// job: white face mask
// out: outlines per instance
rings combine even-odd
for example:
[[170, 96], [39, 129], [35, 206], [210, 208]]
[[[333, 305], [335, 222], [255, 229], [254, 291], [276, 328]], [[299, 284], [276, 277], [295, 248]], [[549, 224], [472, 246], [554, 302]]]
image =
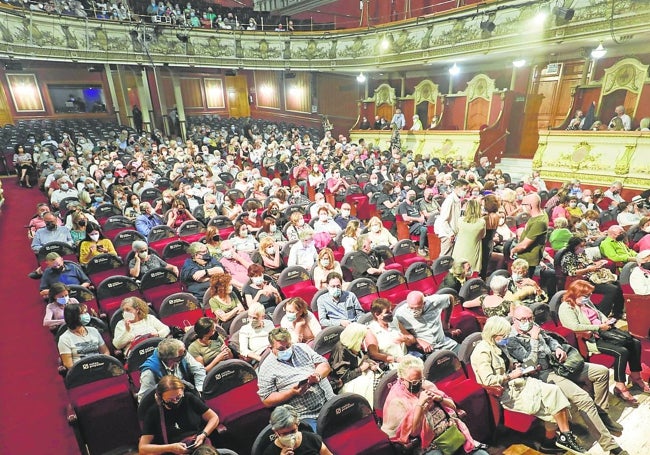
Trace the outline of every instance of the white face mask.
[[123, 319], [128, 322], [132, 322], [136, 319], [136, 315], [135, 314], [128, 311], [124, 311], [123, 314]]
[[252, 283], [258, 286], [264, 283], [264, 277], [262, 276], [258, 276], [260, 277], [253, 277], [252, 279]]
[[328, 215], [319, 215], [319, 221], [323, 222], [327, 222], [328, 218]]
[[321, 265], [324, 267], [328, 267], [330, 264], [330, 260], [328, 258], [325, 258], [321, 259]]
[[271, 246], [266, 249], [267, 254], [272, 255], [275, 253], [275, 247]]
[[89, 234], [89, 236], [91, 240], [97, 242], [99, 238], [99, 234]]
[[349, 217], [350, 215], [350, 210], [341, 210], [341, 216], [344, 217]]
[[371, 231], [377, 233], [375, 232], [379, 232], [381, 228], [379, 225], [375, 225], [371, 226]]

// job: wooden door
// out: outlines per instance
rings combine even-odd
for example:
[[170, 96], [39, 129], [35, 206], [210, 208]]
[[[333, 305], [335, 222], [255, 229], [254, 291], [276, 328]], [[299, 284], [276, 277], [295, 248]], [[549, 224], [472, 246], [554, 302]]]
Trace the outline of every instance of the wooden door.
[[250, 117], [250, 107], [248, 97], [248, 86], [246, 76], [242, 75], [238, 75], [236, 76], [226, 76], [226, 88], [228, 108], [230, 117], [235, 118], [246, 117]]

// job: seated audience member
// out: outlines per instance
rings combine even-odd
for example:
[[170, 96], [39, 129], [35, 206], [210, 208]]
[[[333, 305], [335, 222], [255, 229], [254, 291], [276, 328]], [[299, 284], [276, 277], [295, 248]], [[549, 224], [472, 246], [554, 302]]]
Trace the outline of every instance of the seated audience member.
[[640, 219], [639, 223], [631, 228], [627, 231], [627, 235], [630, 247], [637, 251], [642, 251], [640, 250], [647, 249], [642, 247], [649, 239], [644, 240], [642, 244], [640, 244], [641, 240], [650, 232], [650, 217], [645, 216]]
[[73, 246], [74, 244], [70, 231], [66, 226], [59, 225], [60, 221], [55, 215], [50, 212], [46, 212], [43, 216], [43, 220], [46, 226], [37, 230], [34, 234], [31, 244], [32, 251], [37, 254], [41, 247], [51, 242], [61, 242]]
[[217, 273], [223, 273], [224, 270], [220, 263], [209, 254], [207, 246], [200, 242], [193, 242], [187, 249], [189, 257], [185, 260], [180, 272], [180, 280], [185, 283], [187, 290], [199, 299], [202, 299], [205, 292], [210, 287], [210, 278]]
[[136, 217], [135, 224], [135, 229], [140, 233], [146, 237], [150, 234], [149, 233], [153, 227], [159, 226], [165, 224], [161, 216], [155, 212], [153, 208], [149, 202], [142, 202], [140, 205], [141, 214]]
[[[361, 251], [367, 255], [370, 267], [363, 272], [363, 277], [369, 278], [376, 282], [378, 278], [385, 270], [385, 263], [382, 254], [373, 248], [371, 239], [367, 234], [363, 234], [358, 239], [357, 246], [357, 250]], [[354, 278], [358, 278], [356, 275]]]
[[650, 393], [650, 387], [641, 377], [641, 344], [639, 340], [633, 337], [626, 332], [615, 327], [616, 319], [611, 319], [597, 309], [590, 299], [594, 287], [585, 280], [577, 280], [570, 285], [562, 298], [558, 313], [561, 324], [570, 330], [590, 333], [591, 337], [586, 341], [589, 352], [598, 353], [604, 353], [614, 357], [614, 394], [633, 407], [639, 406], [636, 398], [630, 394], [626, 385], [627, 378], [625, 369], [629, 369], [633, 387], [639, 388], [644, 393]]
[[475, 299], [463, 303], [463, 308], [481, 308], [484, 314], [489, 317], [497, 315], [505, 317], [510, 315], [515, 307], [515, 302], [504, 299], [508, 289], [508, 285], [510, 281], [507, 277], [498, 275], [492, 277], [490, 281], [490, 288], [493, 294], [484, 294]]
[[286, 236], [289, 241], [299, 240], [299, 236], [301, 232], [306, 231], [312, 231], [311, 227], [307, 224], [305, 222], [303, 215], [300, 211], [296, 210], [297, 211], [293, 211], [289, 217], [289, 225], [286, 229]]
[[91, 320], [91, 315], [88, 313], [86, 305], [69, 303], [65, 306], [64, 313], [64, 319], [67, 329], [60, 337], [58, 341], [58, 348], [62, 364], [65, 368], [69, 369], [78, 361], [88, 356], [100, 354], [109, 355], [109, 351], [101, 335], [97, 329], [88, 325]]
[[192, 386], [192, 392], [198, 395], [202, 392], [206, 374], [204, 366], [197, 362], [191, 355], [186, 352], [186, 348], [182, 341], [172, 338], [165, 338], [160, 342], [158, 346], [140, 367], [141, 374], [140, 379], [141, 385], [137, 395], [139, 402], [149, 391], [154, 390], [163, 376], [172, 375]]
[[318, 260], [314, 269], [313, 270], [313, 282], [317, 289], [324, 289], [327, 285], [327, 277], [331, 272], [335, 272], [342, 276], [343, 273], [339, 262], [335, 260], [332, 250], [329, 248], [323, 248], [318, 254]]
[[[563, 350], [562, 345], [545, 331], [535, 324], [532, 310], [524, 306], [520, 306], [514, 310], [513, 319], [513, 328], [507, 341], [507, 351], [511, 358], [523, 365], [538, 367], [537, 378], [544, 382], [557, 385], [568, 400], [578, 409], [590, 428], [594, 428], [598, 436], [598, 441], [603, 450], [620, 454], [622, 450], [615, 441], [610, 431], [620, 434], [624, 428], [608, 416], [609, 403], [609, 370], [605, 366], [586, 362], [580, 371], [570, 378], [559, 375], [553, 369], [553, 363], [562, 362], [567, 359], [567, 352]], [[574, 381], [579, 381], [595, 392], [593, 398]]]
[[280, 326], [288, 330], [294, 343], [307, 343], [315, 339], [316, 335], [322, 330], [321, 326], [318, 320], [310, 310], [309, 312], [307, 303], [301, 297], [295, 297], [288, 300], [285, 304], [285, 314], [281, 320]]
[[318, 315], [320, 323], [324, 327], [339, 325], [345, 327], [352, 322], [356, 322], [359, 317], [363, 314], [363, 310], [358, 299], [355, 294], [342, 290], [343, 278], [338, 272], [330, 272], [326, 279], [328, 292], [318, 297], [317, 301]]
[[178, 229], [183, 223], [187, 221], [196, 219], [187, 208], [185, 202], [181, 199], [177, 197], [172, 203], [172, 208], [165, 214], [164, 223], [171, 228]]
[[222, 258], [221, 253], [219, 232], [216, 226], [211, 225], [206, 228], [204, 242], [208, 249], [209, 254], [218, 261]]
[[270, 419], [271, 430], [275, 433], [276, 436], [271, 444], [265, 450], [262, 455], [283, 455], [287, 453], [295, 455], [332, 455], [332, 453], [323, 442], [320, 436], [309, 431], [305, 432], [299, 430], [300, 419], [297, 411], [292, 405], [282, 405], [275, 408], [271, 414]]
[[416, 347], [427, 355], [435, 350], [448, 349], [457, 353], [459, 348], [458, 343], [445, 335], [441, 317], [442, 311], [456, 304], [455, 298], [451, 295], [433, 295], [425, 297], [421, 291], [412, 291], [407, 295], [406, 304], [395, 310], [395, 318], [407, 331], [416, 337]]
[[[47, 203], [42, 202], [36, 205], [36, 213], [30, 220], [27, 227], [28, 231], [28, 237], [32, 239], [37, 230], [46, 227], [44, 219], [45, 214], [51, 212], [50, 208]], [[55, 222], [60, 226], [64, 224], [59, 218], [55, 217]], [[84, 228], [84, 235], [85, 233], [85, 226]]]
[[258, 234], [258, 237], [260, 241], [266, 237], [270, 237], [282, 245], [287, 242], [287, 239], [280, 229], [278, 229], [278, 225], [282, 226], [281, 220], [273, 216], [266, 216], [263, 221], [263, 225]]
[[76, 298], [70, 298], [68, 294], [68, 289], [66, 285], [62, 283], [55, 283], [48, 289], [48, 300], [49, 302], [45, 310], [45, 315], [43, 321], [43, 326], [48, 328], [53, 331], [65, 323], [64, 316], [64, 311], [67, 304], [79, 304]]
[[416, 195], [415, 191], [411, 189], [406, 193], [406, 199], [398, 206], [397, 213], [401, 215], [405, 223], [408, 225], [410, 235], [419, 235], [419, 245], [418, 254], [422, 255], [426, 255], [425, 249], [427, 246], [427, 234], [426, 219], [424, 215], [420, 210], [418, 204], [416, 204]]
[[360, 235], [361, 234], [360, 221], [356, 220], [352, 220], [348, 222], [346, 227], [341, 238], [341, 245], [344, 249], [344, 254], [347, 254], [357, 250], [357, 242]]
[[311, 229], [302, 231], [299, 235], [299, 241], [292, 245], [289, 254], [287, 262], [287, 267], [300, 266], [309, 272], [317, 259], [317, 251], [314, 244], [313, 232]]
[[[324, 404], [335, 396], [327, 378], [331, 371], [330, 366], [325, 358], [318, 354], [306, 344], [302, 343], [292, 344], [291, 335], [285, 328], [275, 328], [270, 332], [268, 337], [272, 351], [260, 365], [258, 375], [258, 394], [265, 406], [271, 407], [288, 404], [294, 407], [301, 421], [309, 425], [315, 432], [317, 417]], [[300, 384], [303, 379], [307, 379], [306, 383]]]
[[641, 219], [641, 215], [637, 206], [635, 203], [630, 203], [625, 202], [618, 204], [617, 209], [618, 207], [617, 223], [624, 228], [628, 228], [639, 223]]
[[213, 194], [209, 193], [204, 196], [204, 203], [196, 209], [195, 215], [198, 220], [207, 226], [210, 220], [219, 214], [216, 209], [217, 203], [217, 197]]
[[175, 375], [164, 375], [155, 387], [155, 400], [157, 405], [150, 406], [144, 418], [142, 433], [138, 445], [139, 453], [144, 454], [170, 453], [179, 454], [189, 453], [186, 443], [200, 447], [204, 445], [211, 445], [209, 436], [219, 425], [219, 416], [203, 402], [199, 397], [192, 393], [186, 393], [186, 384]]
[[368, 324], [369, 330], [365, 342], [367, 346], [368, 354], [372, 360], [386, 364], [392, 369], [396, 367], [398, 363], [407, 352], [407, 345], [414, 345], [416, 341], [415, 337], [408, 332], [399, 321], [395, 321], [392, 309], [392, 305], [389, 300], [382, 298], [378, 298], [373, 301], [370, 310], [374, 319]]
[[314, 221], [313, 226], [314, 232], [317, 233], [324, 232], [328, 234], [333, 238], [334, 238], [341, 232], [341, 228], [330, 216], [328, 208], [324, 207], [320, 207], [318, 211], [318, 218]]
[[533, 415], [549, 423], [555, 423], [559, 428], [559, 433], [556, 437], [555, 427], [546, 426], [546, 438], [541, 444], [540, 450], [547, 452], [556, 446], [576, 454], [583, 454], [587, 451], [582, 448], [570, 429], [569, 420], [570, 403], [557, 385], [546, 383], [536, 378], [523, 375], [523, 369], [519, 366], [511, 368], [512, 361], [507, 356], [505, 345], [512, 329], [507, 319], [498, 316], [488, 318], [482, 332], [482, 339], [476, 346], [471, 356], [471, 365], [476, 374], [476, 380], [481, 385], [500, 388], [504, 392], [497, 398], [502, 406], [506, 409]]
[[316, 193], [314, 197], [314, 202], [311, 206], [309, 210], [310, 219], [316, 219], [321, 208], [325, 208], [330, 216], [334, 217], [337, 213], [336, 209], [330, 204], [325, 201], [325, 196], [321, 193]]
[[268, 335], [273, 330], [274, 326], [273, 322], [266, 318], [266, 312], [264, 307], [258, 303], [251, 304], [248, 310], [249, 322], [239, 329], [239, 341], [240, 355], [250, 361], [254, 361], [259, 362], [263, 353], [269, 346], [269, 340]]
[[257, 241], [250, 232], [250, 227], [246, 224], [242, 222], [236, 222], [234, 229], [234, 234], [231, 240], [234, 250], [239, 253], [252, 254], [257, 249], [258, 245]]
[[281, 245], [270, 236], [267, 236], [261, 239], [257, 253], [252, 256], [253, 261], [264, 268], [264, 273], [276, 279], [284, 268], [281, 255]]
[[79, 285], [88, 288], [92, 288], [90, 280], [83, 270], [75, 262], [66, 262], [57, 252], [51, 252], [46, 255], [45, 259], [47, 266], [40, 280], [40, 292], [41, 296], [46, 297], [49, 293], [48, 289], [55, 283], [62, 283], [66, 285]]
[[256, 234], [261, 228], [263, 224], [262, 218], [258, 216], [257, 206], [258, 208], [257, 202], [249, 202], [247, 207], [248, 213], [241, 219], [244, 225], [246, 225], [248, 229], [248, 233]]
[[104, 237], [99, 225], [91, 224], [86, 225], [87, 239], [81, 242], [79, 254], [79, 261], [82, 265], [86, 265], [93, 257], [103, 254], [109, 254], [117, 257], [117, 253], [110, 239]]
[[563, 248], [565, 248], [567, 243], [573, 234], [571, 232], [568, 228], [568, 219], [561, 217], [559, 217], [554, 220], [554, 228], [551, 233], [549, 237], [549, 241], [552, 249], [556, 252]]
[[71, 235], [75, 248], [83, 241], [87, 239], [86, 227], [88, 220], [87, 216], [83, 211], [78, 211], [73, 214], [71, 219], [72, 223], [70, 230]]
[[225, 240], [221, 242], [221, 256], [220, 263], [224, 270], [232, 276], [232, 283], [237, 289], [241, 290], [248, 279], [247, 274], [248, 269], [253, 263], [248, 254], [242, 251], [236, 251], [232, 240]]
[[450, 288], [455, 290], [458, 292], [467, 279], [471, 278], [473, 272], [470, 262], [464, 259], [458, 259], [453, 262], [452, 266], [440, 285], [441, 288]]
[[231, 284], [232, 276], [226, 273], [217, 273], [211, 277], [210, 286], [208, 293], [209, 297], [209, 305], [217, 320], [222, 327], [228, 332], [230, 325], [236, 316], [242, 312], [246, 311], [239, 298], [235, 292]]
[[250, 308], [253, 304], [258, 303], [263, 305], [267, 313], [272, 313], [275, 307], [282, 299], [279, 290], [271, 283], [265, 281], [263, 267], [257, 264], [252, 264], [247, 271], [247, 275], [249, 279], [243, 289], [242, 293], [246, 301], [246, 305]]
[[532, 303], [548, 302], [548, 294], [532, 279], [528, 277], [528, 272], [529, 266], [525, 259], [516, 259], [512, 264], [511, 269], [512, 273], [508, 286], [508, 291], [506, 294], [505, 299], [509, 301], [517, 301], [527, 306], [534, 304]]
[[576, 236], [571, 238], [568, 243], [565, 252], [560, 259], [561, 269], [566, 276], [579, 277], [590, 282], [595, 288], [596, 293], [603, 294], [603, 299], [598, 309], [606, 314], [612, 313], [615, 318], [619, 319], [623, 317], [624, 309], [624, 299], [621, 287], [615, 276], [606, 268], [607, 260], [602, 260], [595, 262], [591, 261], [584, 252], [586, 244], [582, 238]]
[[330, 377], [333, 383], [333, 390], [337, 393], [351, 392], [363, 396], [369, 403], [373, 403], [373, 385], [376, 373], [379, 369], [379, 365], [368, 357], [362, 350], [362, 345], [368, 331], [367, 325], [356, 323], [349, 324], [341, 333], [339, 340], [333, 349], [329, 359], [332, 370]]
[[599, 247], [602, 257], [618, 263], [632, 262], [636, 260], [637, 253], [629, 248], [625, 243], [626, 237], [625, 229], [618, 225], [613, 225], [608, 228], [607, 233], [607, 237], [600, 243]]
[[196, 361], [205, 367], [206, 372], [210, 372], [216, 365], [222, 361], [233, 358], [233, 355], [222, 336], [216, 334], [216, 322], [208, 317], [203, 317], [198, 319], [194, 326], [195, 333], [197, 337], [188, 347], [189, 354], [193, 356]]
[[650, 250], [643, 250], [636, 256], [640, 266], [634, 268], [630, 274], [629, 283], [635, 294], [642, 295], [650, 295]]
[[456, 403], [433, 383], [423, 378], [423, 364], [422, 360], [409, 355], [404, 357], [397, 370], [398, 379], [391, 388], [386, 398], [383, 410], [383, 424], [381, 428], [393, 442], [400, 444], [409, 444], [414, 437], [418, 437], [420, 453], [431, 455], [442, 455], [441, 451], [435, 448], [435, 439], [452, 426], [456, 426], [464, 438], [464, 442], [459, 442], [458, 450], [462, 447], [464, 453], [476, 455], [487, 455], [487, 446], [474, 439], [463, 421], [458, 417]]
[[173, 272], [178, 277], [179, 272], [177, 267], [167, 263], [155, 254], [150, 254], [149, 252], [147, 243], [143, 241], [137, 240], [132, 243], [132, 249], [135, 254], [128, 264], [130, 277], [131, 276], [140, 280], [148, 271], [158, 268], [164, 268]]
[[164, 338], [169, 335], [170, 329], [153, 315], [149, 314], [149, 307], [145, 301], [137, 297], [127, 297], [122, 302], [120, 306], [122, 310], [122, 318], [116, 325], [114, 330], [113, 345], [118, 349], [122, 349], [126, 358], [129, 354], [132, 348], [141, 340], [151, 337], [157, 337]]
[[360, 222], [358, 218], [351, 215], [351, 207], [349, 203], [346, 202], [341, 205], [340, 212], [334, 219], [334, 220], [339, 226], [342, 230], [346, 230], [348, 224], [352, 221], [356, 221]]
[[367, 236], [371, 241], [373, 249], [378, 246], [386, 246], [391, 247], [397, 243], [397, 239], [391, 234], [389, 230], [384, 227], [381, 220], [377, 217], [372, 217], [368, 222], [368, 231]]

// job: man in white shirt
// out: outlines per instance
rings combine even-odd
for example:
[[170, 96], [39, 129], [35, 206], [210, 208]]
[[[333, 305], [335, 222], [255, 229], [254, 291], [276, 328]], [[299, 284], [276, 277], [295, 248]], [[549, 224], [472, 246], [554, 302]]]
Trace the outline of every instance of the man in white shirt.
[[401, 110], [402, 109], [397, 108], [390, 123], [394, 125], [395, 129], [400, 130], [404, 129], [406, 124], [405, 119], [405, 117]]
[[614, 121], [617, 117], [621, 120], [623, 127], [625, 131], [631, 131], [631, 119], [629, 115], [625, 114], [625, 106], [620, 105], [615, 108], [616, 115], [610, 122], [609, 129], [613, 129], [612, 125]]
[[61, 201], [66, 198], [78, 198], [78, 192], [70, 181], [66, 175], [57, 180], [59, 188], [53, 192], [51, 196], [50, 201], [53, 207], [58, 208]]
[[309, 229], [300, 232], [298, 241], [291, 248], [288, 260], [288, 266], [300, 266], [309, 271], [316, 261], [318, 253], [314, 245], [313, 231]]
[[434, 223], [434, 231], [441, 241], [441, 247], [440, 256], [452, 255], [455, 237], [458, 231], [458, 223], [461, 213], [461, 199], [464, 198], [467, 192], [468, 182], [463, 179], [457, 179], [453, 184], [453, 192], [447, 196], [443, 202], [440, 209], [440, 213], [437, 217]]

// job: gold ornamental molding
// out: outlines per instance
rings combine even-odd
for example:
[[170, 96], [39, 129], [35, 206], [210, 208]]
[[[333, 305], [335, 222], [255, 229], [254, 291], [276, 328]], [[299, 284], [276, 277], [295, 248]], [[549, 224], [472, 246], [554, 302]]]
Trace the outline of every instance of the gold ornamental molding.
[[391, 87], [388, 83], [383, 83], [376, 88], [373, 97], [366, 101], [375, 103], [375, 108], [387, 104], [391, 106], [395, 106], [397, 99], [395, 92], [395, 88]]

